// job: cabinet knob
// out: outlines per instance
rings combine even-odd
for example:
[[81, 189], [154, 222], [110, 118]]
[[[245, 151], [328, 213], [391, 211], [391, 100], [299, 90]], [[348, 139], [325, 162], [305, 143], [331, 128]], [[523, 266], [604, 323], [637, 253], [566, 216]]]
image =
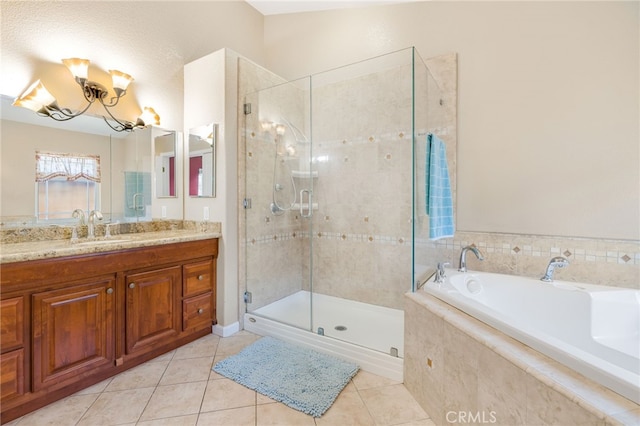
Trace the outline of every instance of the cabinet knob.
[[136, 286], [134, 282], [133, 282], [129, 284], [129, 288], [132, 289], [136, 287], [134, 286]]
[[106, 293], [108, 294], [112, 294], [114, 290], [112, 289], [114, 288], [107, 288]]
[[199, 316], [200, 315], [204, 313], [204, 310], [201, 308], [199, 308], [197, 312]]
[[198, 275], [197, 279], [199, 280], [203, 280], [204, 278], [204, 276], [202, 275]]

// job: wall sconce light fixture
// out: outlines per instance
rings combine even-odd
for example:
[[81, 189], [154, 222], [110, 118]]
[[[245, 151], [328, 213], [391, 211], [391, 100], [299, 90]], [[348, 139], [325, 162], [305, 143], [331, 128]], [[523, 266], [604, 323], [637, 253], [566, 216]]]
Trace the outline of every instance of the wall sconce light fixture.
[[[111, 113], [110, 108], [115, 107], [119, 101], [126, 93], [126, 89], [133, 80], [130, 75], [116, 70], [110, 70], [115, 97], [108, 98], [108, 90], [101, 84], [88, 80], [88, 72], [89, 60], [76, 58], [61, 60], [68, 68], [81, 88], [87, 103], [86, 107], [80, 111], [74, 112], [67, 108], [61, 108], [54, 97], [39, 80], [34, 83], [20, 96], [14, 101], [13, 105], [27, 108], [32, 110], [41, 116], [48, 117], [58, 121], [66, 121], [85, 113], [96, 100], [102, 105], [110, 118], [102, 116], [106, 123], [114, 130], [119, 132], [126, 131], [132, 131], [137, 128], [142, 128], [151, 124], [160, 125], [160, 119], [157, 113], [150, 107], [145, 107], [143, 112], [135, 123], [118, 119]], [[118, 124], [112, 124], [109, 120], [113, 121]]]

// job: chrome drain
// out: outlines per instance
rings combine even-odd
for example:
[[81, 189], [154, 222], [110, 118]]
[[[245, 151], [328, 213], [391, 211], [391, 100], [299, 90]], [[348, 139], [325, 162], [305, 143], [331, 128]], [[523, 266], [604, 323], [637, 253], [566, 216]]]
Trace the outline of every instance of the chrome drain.
[[335, 326], [334, 329], [338, 331], [346, 331], [347, 329], [347, 327], [342, 325], [337, 325], [339, 326]]

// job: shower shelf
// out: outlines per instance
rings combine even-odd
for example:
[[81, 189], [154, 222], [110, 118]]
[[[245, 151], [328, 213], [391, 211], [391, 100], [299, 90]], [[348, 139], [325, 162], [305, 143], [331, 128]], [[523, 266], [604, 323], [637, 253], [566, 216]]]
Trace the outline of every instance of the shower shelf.
[[293, 178], [317, 178], [318, 176], [318, 171], [308, 171], [292, 170], [291, 173]]

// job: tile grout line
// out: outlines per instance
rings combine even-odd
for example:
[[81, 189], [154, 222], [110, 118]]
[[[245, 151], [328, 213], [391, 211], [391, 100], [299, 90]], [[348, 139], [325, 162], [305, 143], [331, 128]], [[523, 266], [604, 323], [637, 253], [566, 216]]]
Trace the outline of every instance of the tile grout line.
[[[167, 371], [172, 360], [173, 360], [177, 350], [173, 350], [171, 356], [168, 360], [164, 368], [164, 370], [158, 381], [154, 387], [154, 389], [137, 419], [135, 423], [136, 425], [140, 423], [142, 417], [149, 406], [150, 402], [160, 386], [160, 383], [165, 375]], [[139, 364], [142, 365], [144, 364]]]

